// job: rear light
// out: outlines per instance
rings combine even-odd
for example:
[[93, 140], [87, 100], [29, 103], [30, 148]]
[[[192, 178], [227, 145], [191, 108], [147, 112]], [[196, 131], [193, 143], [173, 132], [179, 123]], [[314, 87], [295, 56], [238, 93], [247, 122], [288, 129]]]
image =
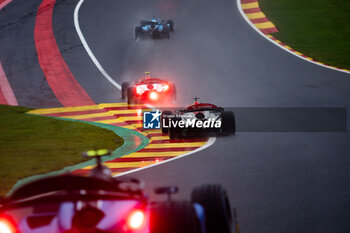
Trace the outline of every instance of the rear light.
[[139, 96], [140, 95], [144, 92], [142, 92], [142, 88], [139, 86], [137, 86], [136, 88], [136, 92]]
[[169, 85], [168, 84], [164, 84], [163, 87], [163, 91], [167, 91], [169, 89]]
[[147, 85], [136, 85], [136, 94], [141, 95], [146, 91], [147, 91]]
[[17, 232], [16, 229], [15, 225], [9, 218], [5, 217], [0, 217], [0, 233], [15, 233]]
[[150, 99], [153, 100], [157, 100], [158, 98], [158, 94], [155, 92], [151, 92], [149, 95]]
[[127, 224], [128, 228], [132, 230], [138, 230], [144, 226], [145, 222], [145, 213], [141, 210], [136, 210], [132, 212], [131, 213], [128, 217], [127, 222]]

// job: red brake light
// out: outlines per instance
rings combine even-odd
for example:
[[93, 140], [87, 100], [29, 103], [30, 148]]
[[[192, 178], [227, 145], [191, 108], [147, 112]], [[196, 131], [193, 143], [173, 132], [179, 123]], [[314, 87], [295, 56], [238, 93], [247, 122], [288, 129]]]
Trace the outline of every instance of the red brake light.
[[143, 93], [142, 90], [143, 89], [139, 86], [136, 86], [136, 93], [140, 95]]
[[4, 217], [0, 217], [0, 233], [14, 233], [16, 232], [16, 228], [13, 222], [8, 219], [9, 218]]
[[158, 94], [156, 92], [152, 91], [149, 95], [150, 99], [153, 100], [157, 100], [158, 98]]
[[143, 211], [141, 210], [136, 210], [132, 212], [131, 213], [128, 217], [127, 222], [127, 224], [128, 228], [132, 230], [137, 230], [144, 226], [145, 220], [145, 215]]
[[164, 84], [163, 86], [163, 90], [166, 91], [169, 89], [169, 85], [168, 84]]

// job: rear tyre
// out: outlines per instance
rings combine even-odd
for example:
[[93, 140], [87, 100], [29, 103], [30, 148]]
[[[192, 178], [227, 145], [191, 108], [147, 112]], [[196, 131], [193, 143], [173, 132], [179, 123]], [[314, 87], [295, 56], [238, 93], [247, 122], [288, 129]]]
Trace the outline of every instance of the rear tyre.
[[168, 20], [167, 23], [169, 26], [170, 31], [173, 32], [174, 28], [174, 21], [172, 20]]
[[[170, 127], [168, 130], [168, 132], [170, 139], [180, 139], [184, 138], [184, 133], [183, 128], [175, 127]], [[180, 118], [174, 117], [176, 118], [172, 118], [172, 122], [174, 122], [177, 126], [176, 122], [180, 121], [182, 119]]]
[[193, 203], [197, 203], [203, 206], [205, 213], [206, 225], [207, 233], [232, 233], [232, 218], [231, 207], [227, 195], [226, 191], [221, 185], [215, 184], [209, 185], [203, 185], [198, 187], [193, 190], [191, 196], [191, 200]]
[[172, 127], [168, 129], [168, 132], [170, 139], [180, 139], [184, 138], [184, 134], [183, 136], [181, 129], [182, 130], [181, 128], [172, 128]]
[[128, 105], [130, 105], [135, 104], [135, 100], [133, 92], [133, 89], [132, 88], [128, 88], [127, 91], [127, 101]]
[[176, 87], [174, 83], [171, 84], [171, 85], [172, 98], [175, 102], [177, 98], [177, 92]]
[[200, 233], [200, 226], [199, 221], [194, 208], [190, 202], [179, 202], [171, 201], [173, 202], [155, 203], [151, 206], [150, 219], [150, 233]]
[[[162, 121], [168, 122], [169, 118], [168, 116], [174, 114], [170, 111], [163, 111], [162, 114]], [[169, 130], [169, 128], [166, 128], [162, 127], [162, 133], [164, 134], [168, 134]]]
[[124, 100], [127, 96], [127, 92], [130, 85], [128, 82], [123, 82], [122, 84], [122, 88], [121, 93], [122, 97], [120, 97]]
[[228, 136], [232, 134], [234, 135], [236, 131], [236, 125], [234, 113], [230, 111], [225, 111], [223, 112], [222, 121], [222, 135], [224, 136]]

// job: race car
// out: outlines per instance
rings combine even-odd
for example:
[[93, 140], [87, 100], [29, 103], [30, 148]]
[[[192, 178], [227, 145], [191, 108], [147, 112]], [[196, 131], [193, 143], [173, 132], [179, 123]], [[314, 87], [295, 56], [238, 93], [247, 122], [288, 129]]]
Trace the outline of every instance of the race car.
[[167, 201], [151, 201], [143, 191], [144, 183], [137, 179], [128, 177], [112, 177], [109, 169], [101, 163], [101, 156], [109, 154], [106, 150], [87, 151], [84, 156], [95, 157], [98, 165], [93, 169], [89, 176], [80, 176], [69, 174], [50, 176], [24, 184], [15, 190], [10, 196], [3, 198], [0, 204], [0, 233], [7, 233], [120, 233], [231, 233], [233, 223], [237, 223], [235, 216], [235, 210], [231, 215], [231, 207], [225, 189], [220, 185], [216, 184], [199, 186], [193, 190], [189, 201], [176, 201], [171, 197], [178, 191], [178, 187], [159, 187], [154, 190], [156, 194], [167, 195]]
[[183, 109], [177, 110], [173, 113], [172, 111], [162, 111], [162, 132], [165, 134], [169, 134], [170, 139], [178, 139], [191, 137], [222, 136], [234, 135], [236, 131], [236, 125], [234, 113], [231, 111], [225, 111], [225, 109], [209, 103], [200, 103], [198, 97], [194, 97], [195, 103]]
[[170, 102], [176, 100], [176, 88], [175, 84], [167, 81], [156, 78], [150, 78], [150, 72], [145, 72], [145, 77], [140, 79], [136, 82], [123, 82], [122, 85], [122, 91], [121, 89], [122, 99], [128, 98], [127, 99], [128, 104], [154, 103], [170, 101]]
[[170, 36], [170, 31], [171, 33], [174, 29], [174, 24], [173, 20], [169, 20], [165, 21], [153, 16], [151, 19], [147, 20], [141, 20], [139, 25], [135, 27], [135, 39], [141, 38], [146, 36], [148, 35], [152, 37], [153, 38], [169, 38]]

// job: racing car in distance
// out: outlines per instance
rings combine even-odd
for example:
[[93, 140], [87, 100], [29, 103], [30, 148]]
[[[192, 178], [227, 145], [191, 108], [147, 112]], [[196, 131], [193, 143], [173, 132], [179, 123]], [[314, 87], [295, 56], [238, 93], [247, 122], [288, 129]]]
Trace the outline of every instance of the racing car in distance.
[[121, 92], [122, 96], [122, 100], [127, 98], [128, 105], [129, 104], [156, 103], [170, 101], [170, 102], [176, 100], [176, 88], [175, 84], [161, 79], [155, 78], [150, 78], [150, 72], [145, 72], [146, 76], [138, 81], [129, 83], [130, 82], [122, 82], [122, 88]]
[[7, 233], [105, 233], [231, 233], [233, 222], [237, 230], [236, 212], [231, 213], [231, 208], [225, 189], [219, 184], [203, 185], [193, 189], [190, 200], [186, 201], [173, 200], [171, 196], [178, 191], [178, 187], [159, 187], [154, 190], [156, 194], [167, 195], [167, 200], [154, 202], [143, 191], [144, 183], [137, 179], [128, 177], [112, 177], [109, 169], [101, 163], [101, 156], [108, 154], [106, 150], [88, 151], [85, 156], [95, 157], [98, 165], [91, 171], [90, 176], [79, 176], [70, 174], [58, 175], [42, 178], [23, 185], [17, 188], [10, 196], [3, 198], [0, 204], [0, 233]]
[[170, 139], [178, 139], [191, 137], [224, 136], [234, 135], [236, 131], [236, 125], [234, 113], [231, 111], [227, 111], [223, 108], [209, 103], [200, 103], [198, 97], [194, 97], [195, 103], [183, 109], [177, 110], [173, 113], [172, 111], [162, 111], [162, 133], [169, 134]]
[[169, 20], [165, 21], [153, 16], [151, 19], [147, 20], [141, 20], [139, 25], [135, 27], [135, 39], [141, 38], [146, 36], [148, 35], [152, 37], [153, 38], [169, 38], [170, 36], [170, 31], [171, 33], [174, 29], [174, 24], [173, 20]]

